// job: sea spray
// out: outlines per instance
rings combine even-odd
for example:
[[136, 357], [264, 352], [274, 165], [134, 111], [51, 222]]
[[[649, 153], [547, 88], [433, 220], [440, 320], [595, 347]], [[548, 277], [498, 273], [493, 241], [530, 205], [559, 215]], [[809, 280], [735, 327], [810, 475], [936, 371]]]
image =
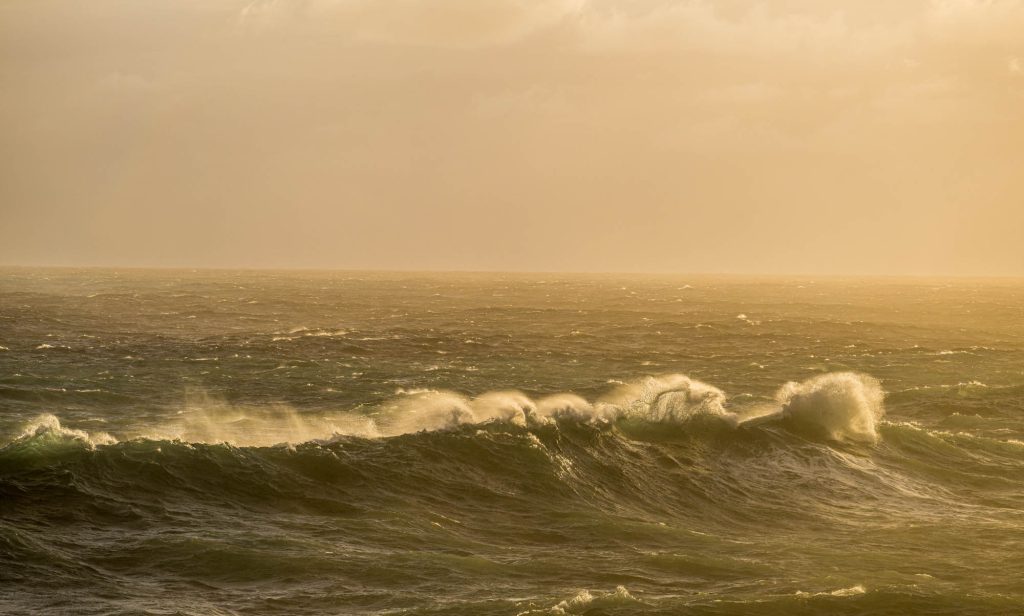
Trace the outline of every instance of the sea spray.
[[578, 395], [565, 393], [549, 395], [539, 400], [536, 405], [538, 416], [547, 418], [556, 421], [560, 420], [581, 422], [589, 420], [596, 415], [592, 404]]
[[518, 425], [526, 426], [528, 422], [535, 421], [535, 416], [537, 405], [527, 396], [521, 392], [512, 390], [488, 392], [473, 399], [470, 403], [476, 422], [492, 420], [505, 421]]
[[372, 414], [380, 430], [381, 436], [394, 436], [421, 431], [429, 431], [449, 429], [465, 424], [475, 423], [476, 417], [466, 397], [454, 392], [427, 390], [399, 396], [384, 403]]
[[229, 443], [239, 446], [270, 446], [283, 443], [299, 443], [330, 438], [340, 434], [369, 437], [379, 436], [372, 418], [350, 413], [302, 413], [293, 407], [282, 403], [254, 405], [250, 404], [235, 404], [202, 390], [193, 388], [187, 391], [184, 408], [170, 420], [126, 436], [156, 440], [177, 440], [196, 443]]
[[[874, 443], [879, 439], [877, 427], [884, 413], [883, 393], [878, 380], [866, 375], [846, 372], [821, 375], [805, 381], [785, 383], [777, 392], [775, 407], [752, 412], [729, 408], [726, 394], [720, 389], [681, 374], [649, 376], [618, 385], [592, 403], [573, 393], [552, 394], [536, 401], [517, 390], [496, 390], [472, 398], [453, 391], [423, 390], [404, 391], [367, 413], [346, 410], [305, 414], [286, 404], [245, 405], [232, 403], [199, 390], [188, 391], [185, 407], [172, 419], [147, 429], [121, 434], [121, 439], [140, 438], [214, 444], [229, 443], [238, 446], [266, 446], [324, 440], [340, 436], [375, 438], [454, 429], [460, 426], [493, 422], [530, 428], [559, 423], [607, 425], [623, 422], [644, 425], [685, 425], [698, 418], [708, 418], [730, 427], [753, 428], [776, 422], [799, 433], [826, 440]], [[55, 414], [42, 414], [25, 426], [22, 436], [79, 440], [90, 446], [117, 441], [106, 433], [91, 434], [63, 427]]]
[[776, 395], [784, 422], [795, 430], [818, 437], [836, 441], [846, 440], [870, 443], [876, 443], [879, 438], [877, 427], [885, 412], [883, 404], [884, 393], [878, 380], [866, 375], [847, 372], [820, 375], [800, 383], [790, 382], [779, 389]]

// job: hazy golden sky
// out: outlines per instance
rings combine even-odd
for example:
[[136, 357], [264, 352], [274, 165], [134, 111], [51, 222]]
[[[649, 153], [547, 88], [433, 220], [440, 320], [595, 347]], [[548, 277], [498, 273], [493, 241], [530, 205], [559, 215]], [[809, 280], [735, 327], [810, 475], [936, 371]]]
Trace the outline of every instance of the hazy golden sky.
[[0, 4], [0, 263], [28, 264], [809, 273], [1024, 274], [1024, 0], [676, 0], [6, 0]]

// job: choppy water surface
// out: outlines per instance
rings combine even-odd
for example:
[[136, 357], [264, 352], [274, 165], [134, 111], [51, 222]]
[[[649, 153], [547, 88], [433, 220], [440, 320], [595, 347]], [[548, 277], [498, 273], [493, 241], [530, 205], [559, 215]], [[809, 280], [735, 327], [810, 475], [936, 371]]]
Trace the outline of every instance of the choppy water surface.
[[243, 272], [169, 272], [0, 269], [0, 612], [16, 614], [749, 614], [886, 613], [1011, 614], [1024, 612], [1024, 287], [1021, 281], [855, 280]]

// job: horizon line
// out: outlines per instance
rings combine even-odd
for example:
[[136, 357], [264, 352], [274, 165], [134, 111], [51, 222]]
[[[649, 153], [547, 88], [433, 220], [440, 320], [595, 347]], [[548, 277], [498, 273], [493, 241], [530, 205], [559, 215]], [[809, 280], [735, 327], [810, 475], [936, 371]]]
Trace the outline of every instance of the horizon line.
[[334, 272], [396, 274], [477, 274], [510, 275], [619, 276], [710, 277], [757, 278], [793, 278], [926, 279], [979, 279], [1024, 280], [1024, 274], [998, 274], [900, 273], [850, 273], [790, 272], [786, 273], [766, 272], [634, 270], [565, 270], [443, 269], [388, 268], [368, 267], [277, 266], [155, 265], [49, 265], [0, 263], [0, 269], [75, 270], [121, 270], [179, 272], [183, 271], [234, 272], [318, 272], [323, 273]]

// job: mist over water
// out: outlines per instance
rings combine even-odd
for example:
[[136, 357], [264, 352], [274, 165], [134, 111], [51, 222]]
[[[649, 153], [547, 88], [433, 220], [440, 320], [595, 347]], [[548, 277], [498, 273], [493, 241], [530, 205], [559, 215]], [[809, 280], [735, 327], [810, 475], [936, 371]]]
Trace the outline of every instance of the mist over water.
[[698, 277], [126, 271], [8, 269], [0, 276], [0, 612], [100, 614], [616, 614], [1019, 613], [1024, 608], [1024, 284], [1012, 281], [754, 279]]

